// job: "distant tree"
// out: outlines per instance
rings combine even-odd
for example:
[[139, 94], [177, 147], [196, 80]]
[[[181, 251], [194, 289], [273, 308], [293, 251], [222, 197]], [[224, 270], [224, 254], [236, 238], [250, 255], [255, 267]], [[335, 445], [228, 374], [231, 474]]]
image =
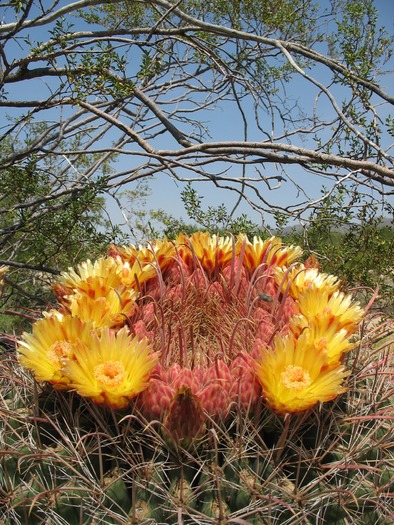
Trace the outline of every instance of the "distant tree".
[[151, 222], [156, 225], [156, 233], [166, 236], [167, 238], [174, 239], [179, 233], [184, 232], [188, 234], [201, 230], [208, 231], [213, 234], [223, 235], [244, 233], [251, 238], [256, 235], [260, 236], [266, 234], [261, 227], [249, 218], [245, 213], [234, 217], [228, 210], [224, 203], [217, 206], [208, 205], [204, 210], [203, 197], [198, 194], [189, 182], [181, 193], [180, 197], [184, 207], [188, 220], [178, 219], [163, 210], [151, 210], [149, 214]]

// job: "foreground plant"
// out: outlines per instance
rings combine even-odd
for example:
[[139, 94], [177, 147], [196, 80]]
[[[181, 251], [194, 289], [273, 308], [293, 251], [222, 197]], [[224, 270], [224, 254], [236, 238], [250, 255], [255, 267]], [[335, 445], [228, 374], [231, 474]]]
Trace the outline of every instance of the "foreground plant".
[[[356, 523], [388, 523], [391, 516], [388, 501], [393, 488], [392, 403], [393, 386], [389, 342], [373, 350], [367, 339], [353, 351], [364, 310], [340, 289], [339, 279], [322, 273], [308, 262], [299, 264], [300, 248], [283, 246], [279, 239], [217, 237], [199, 233], [190, 237], [180, 236], [174, 243], [159, 240], [147, 247], [111, 247], [109, 256], [64, 273], [55, 288], [59, 309], [48, 311], [16, 345], [20, 367], [13, 357], [3, 361], [3, 435], [0, 485], [7, 525], [15, 523], [112, 523], [214, 523], [335, 524]], [[33, 371], [37, 384], [25, 368]]]
[[[203, 435], [208, 424], [225, 422], [234, 406], [252, 414], [262, 394], [269, 407], [283, 414], [303, 411], [322, 401], [329, 401], [346, 390], [343, 382], [348, 373], [342, 363], [342, 355], [351, 349], [349, 338], [363, 315], [361, 308], [339, 290], [339, 280], [296, 262], [302, 253], [298, 247], [284, 247], [278, 238], [248, 240], [242, 235], [237, 238], [211, 236], [207, 233], [197, 233], [190, 237], [181, 234], [173, 243], [166, 240], [158, 241], [147, 247], [112, 247], [109, 256], [93, 263], [88, 261], [64, 274], [54, 289], [61, 307], [48, 313], [33, 325], [33, 334], [25, 334], [19, 346], [20, 362], [33, 371], [37, 379], [48, 381], [56, 388], [66, 388], [113, 408], [125, 408], [135, 396], [135, 404], [147, 421], [160, 421], [168, 438], [176, 444], [187, 445]], [[135, 346], [144, 346], [137, 358]]]

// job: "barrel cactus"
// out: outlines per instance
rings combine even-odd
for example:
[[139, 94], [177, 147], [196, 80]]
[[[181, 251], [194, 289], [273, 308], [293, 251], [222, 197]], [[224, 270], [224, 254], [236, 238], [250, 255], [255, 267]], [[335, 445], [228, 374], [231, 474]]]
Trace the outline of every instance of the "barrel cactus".
[[302, 254], [298, 247], [282, 245], [281, 240], [196, 234], [189, 237], [181, 234], [175, 241], [159, 240], [145, 246], [112, 246], [107, 256], [63, 273], [53, 289], [59, 305], [43, 314], [16, 344], [16, 354], [6, 354], [1, 362], [0, 502], [0, 518], [6, 525], [38, 523], [131, 524], [348, 524], [393, 522], [391, 501], [394, 477], [392, 340], [380, 336], [389, 327], [367, 329], [368, 319], [360, 305], [342, 290], [339, 279], [321, 272], [314, 261], [298, 262]]

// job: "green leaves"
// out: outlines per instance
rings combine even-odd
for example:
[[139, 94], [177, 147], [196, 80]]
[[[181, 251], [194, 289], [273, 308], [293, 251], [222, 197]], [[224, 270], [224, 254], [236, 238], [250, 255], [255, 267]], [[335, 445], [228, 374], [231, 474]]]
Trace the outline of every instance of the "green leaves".
[[[204, 230], [221, 235], [230, 232], [236, 235], [239, 233], [246, 233], [251, 239], [254, 235], [258, 235], [259, 227], [244, 214], [237, 217], [233, 218], [225, 204], [221, 204], [217, 206], [208, 206], [205, 211], [203, 208], [203, 199], [192, 186], [191, 184], [187, 184], [185, 189], [181, 193], [181, 199], [188, 217], [195, 223], [194, 230]], [[177, 224], [176, 221], [167, 220], [167, 227], [164, 231], [165, 235], [171, 238], [175, 237], [181, 230], [186, 225], [182, 223]]]
[[339, 5], [341, 5], [340, 14], [337, 19], [337, 29], [335, 43], [332, 39], [332, 50], [336, 49], [335, 54], [340, 55], [345, 64], [352, 70], [363, 78], [370, 79], [374, 78], [377, 67], [381, 60], [385, 60], [390, 52], [392, 40], [383, 29], [379, 29], [377, 24], [378, 12], [374, 4], [371, 0], [358, 0], [350, 2], [342, 0]]
[[[24, 308], [36, 309], [48, 304], [52, 297], [50, 290], [51, 276], [63, 269], [87, 258], [97, 256], [104, 251], [109, 243], [118, 237], [119, 229], [112, 226], [103, 213], [105, 205], [101, 192], [106, 183], [106, 175], [92, 177], [90, 181], [81, 180], [78, 186], [71, 187], [68, 170], [60, 163], [57, 156], [47, 156], [45, 163], [40, 162], [40, 154], [32, 153], [24, 159], [3, 170], [0, 179], [0, 226], [2, 245], [1, 259], [14, 263], [7, 275], [7, 284], [1, 304], [20, 313]], [[35, 133], [46, 133], [49, 126], [25, 124], [25, 143], [17, 141], [4, 141], [0, 153], [4, 164], [11, 151], [23, 149]], [[10, 317], [0, 316], [0, 331], [18, 331], [27, 320], [14, 316], [10, 329]], [[85, 162], [91, 163], [95, 158], [85, 157], [81, 159], [73, 158], [73, 167], [77, 170], [82, 168]], [[78, 148], [79, 137], [75, 135], [70, 148]], [[109, 169], [103, 165], [103, 172]]]

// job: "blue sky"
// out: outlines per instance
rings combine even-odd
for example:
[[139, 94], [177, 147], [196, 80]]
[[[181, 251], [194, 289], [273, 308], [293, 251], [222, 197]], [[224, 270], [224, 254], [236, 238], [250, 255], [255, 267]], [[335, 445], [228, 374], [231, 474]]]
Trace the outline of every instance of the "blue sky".
[[[157, 178], [150, 183], [152, 194], [147, 200], [147, 209], [162, 209], [177, 218], [187, 218], [179, 196], [185, 186], [163, 174], [163, 176]], [[225, 105], [213, 115], [207, 114], [207, 119], [215, 120], [213, 130], [221, 140], [234, 140], [234, 129], [242, 130], [242, 123], [238, 114], [227, 111]], [[216, 206], [223, 203], [231, 210], [237, 200], [237, 194], [216, 189], [209, 181], [200, 183], [194, 183], [194, 187], [203, 198], [203, 206], [210, 206]], [[319, 198], [321, 188], [323, 184], [329, 185], [329, 181], [304, 173], [301, 167], [294, 167], [288, 170], [305, 190], [310, 199]], [[389, 32], [393, 30], [394, 20], [394, 1], [388, 0], [375, 0], [375, 4], [379, 11], [379, 18]], [[283, 182], [277, 193], [277, 201], [282, 205], [291, 204], [294, 199], [294, 190], [289, 183]], [[245, 213], [257, 223], [261, 223], [261, 215], [253, 210], [247, 203], [243, 202], [238, 206], [236, 216]], [[391, 75], [386, 77], [386, 82], [383, 82], [383, 87], [390, 93], [394, 94], [394, 77]], [[297, 89], [305, 95], [310, 88], [301, 78], [295, 83], [293, 89]], [[114, 217], [118, 214], [120, 223], [123, 219], [117, 210], [117, 205], [113, 203], [111, 207]], [[268, 218], [268, 223], [273, 226], [273, 221]], [[251, 135], [250, 140], [256, 138]], [[239, 135], [235, 138], [242, 139]], [[324, 111], [324, 107], [320, 109]]]
[[[146, 204], [147, 209], [162, 209], [176, 217], [185, 217], [185, 213], [179, 196], [184, 186], [168, 177], [168, 175], [163, 174], [150, 183], [152, 193]], [[232, 111], [224, 104], [214, 112], [205, 112], [204, 117], [211, 127], [212, 135], [212, 140], [243, 140], [242, 123], [239, 113]], [[195, 188], [204, 198], [204, 206], [224, 204], [231, 210], [237, 199], [237, 194], [218, 190], [209, 182], [202, 183], [195, 183]], [[320, 189], [325, 180], [304, 173], [300, 167], [294, 167], [288, 171], [297, 181], [307, 193], [309, 199], [320, 197]], [[379, 11], [380, 19], [389, 32], [393, 32], [394, 18], [394, 0], [375, 0], [375, 4]], [[306, 82], [301, 79], [292, 85], [292, 91], [291, 96], [295, 99], [303, 97], [307, 100], [313, 100], [313, 92]], [[281, 188], [276, 190], [277, 202], [283, 205], [293, 202], [295, 194], [289, 182], [283, 182]], [[250, 208], [245, 201], [238, 207], [236, 215], [246, 213], [257, 223], [261, 223], [261, 216]], [[123, 218], [116, 203], [108, 199], [108, 210], [114, 223], [123, 223]], [[394, 75], [386, 76], [386, 91], [393, 93]], [[41, 87], [39, 83], [35, 85], [31, 83], [28, 88], [32, 95], [39, 96]], [[262, 140], [257, 130], [252, 125], [249, 140]], [[20, 90], [23, 97], [26, 86], [12, 85], [15, 94]], [[265, 173], [277, 174], [272, 167], [268, 167]], [[322, 102], [320, 111], [329, 111]], [[134, 189], [136, 186], [130, 186], [123, 189]], [[15, 46], [15, 56], [20, 53]], [[63, 5], [70, 2], [63, 1]], [[45, 39], [44, 33], [41, 40]]]

